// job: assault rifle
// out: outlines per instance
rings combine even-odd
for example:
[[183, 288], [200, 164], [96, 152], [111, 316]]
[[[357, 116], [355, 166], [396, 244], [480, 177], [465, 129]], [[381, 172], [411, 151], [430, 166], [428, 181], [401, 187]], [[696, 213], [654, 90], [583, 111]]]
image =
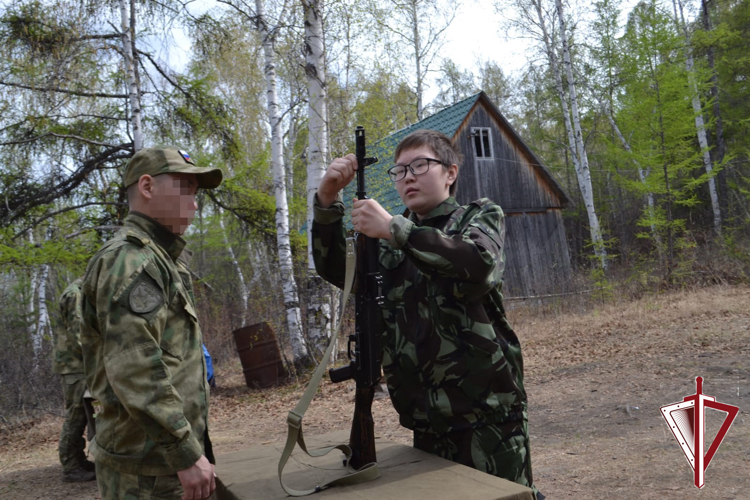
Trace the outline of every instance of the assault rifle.
[[[350, 437], [350, 447], [352, 451], [351, 466], [357, 470], [365, 465], [376, 462], [376, 457], [372, 405], [375, 389], [380, 380], [382, 359], [379, 340], [382, 330], [382, 314], [379, 307], [382, 302], [382, 278], [378, 271], [378, 240], [356, 232], [355, 315], [355, 333], [349, 336], [347, 350], [350, 364], [340, 368], [329, 370], [330, 380], [336, 383], [354, 378], [356, 382], [355, 407]], [[356, 155], [358, 164], [356, 197], [360, 200], [367, 198], [365, 188], [365, 167], [377, 162], [378, 158], [366, 157], [365, 132], [364, 127], [358, 126], [355, 131], [356, 143]]]

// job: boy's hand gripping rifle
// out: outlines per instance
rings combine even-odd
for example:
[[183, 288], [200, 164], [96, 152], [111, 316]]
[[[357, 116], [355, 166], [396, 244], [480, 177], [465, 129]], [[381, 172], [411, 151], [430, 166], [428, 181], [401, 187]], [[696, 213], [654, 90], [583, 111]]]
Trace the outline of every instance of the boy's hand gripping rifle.
[[[355, 232], [356, 243], [355, 306], [355, 333], [349, 336], [348, 347], [349, 366], [328, 370], [332, 382], [340, 382], [354, 378], [356, 382], [355, 406], [350, 438], [350, 446], [353, 453], [349, 464], [356, 470], [365, 465], [376, 462], [372, 405], [375, 389], [381, 378], [381, 353], [379, 339], [382, 332], [382, 314], [379, 307], [382, 302], [382, 278], [378, 271], [378, 240]], [[365, 132], [364, 127], [358, 126], [355, 132], [356, 138], [356, 155], [358, 164], [356, 197], [360, 200], [366, 199], [365, 182], [365, 167], [377, 162], [378, 158], [366, 157]]]

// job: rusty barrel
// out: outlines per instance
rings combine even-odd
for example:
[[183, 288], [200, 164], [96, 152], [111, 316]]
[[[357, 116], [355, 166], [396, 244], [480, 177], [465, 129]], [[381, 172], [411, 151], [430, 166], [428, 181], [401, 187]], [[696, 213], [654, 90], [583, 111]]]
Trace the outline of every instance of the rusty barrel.
[[242, 365], [247, 387], [255, 388], [264, 388], [278, 385], [286, 381], [286, 372], [283, 365], [273, 329], [266, 321], [236, 329], [233, 334]]

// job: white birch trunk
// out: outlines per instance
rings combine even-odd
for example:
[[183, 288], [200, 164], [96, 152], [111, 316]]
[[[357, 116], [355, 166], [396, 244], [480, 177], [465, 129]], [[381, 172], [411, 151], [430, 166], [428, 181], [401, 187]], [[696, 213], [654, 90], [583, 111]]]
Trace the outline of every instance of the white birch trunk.
[[[602, 266], [606, 268], [606, 253], [602, 259], [598, 249], [604, 247], [596, 243], [601, 242], [601, 234], [599, 228], [598, 218], [595, 211], [593, 201], [593, 193], [588, 166], [584, 172], [582, 167], [573, 126], [571, 122], [570, 114], [562, 79], [562, 75], [550, 34], [548, 32], [542, 9], [542, 0], [533, 0], [533, 4], [536, 10], [546, 52], [555, 80], [556, 88], [561, 104], [563, 114], [564, 124], [568, 139], [568, 146], [573, 163], [580, 191], [586, 207], [592, 241], [595, 248], [595, 253], [601, 260]], [[564, 40], [564, 32], [562, 35]]]
[[286, 320], [294, 364], [306, 364], [309, 357], [302, 330], [301, 317], [297, 287], [293, 272], [293, 265], [289, 232], [288, 208], [283, 157], [281, 122], [277, 98], [275, 57], [273, 49], [273, 40], [264, 17], [264, 6], [262, 0], [256, 0], [257, 26], [262, 38], [265, 63], [264, 67], [267, 87], [267, 106], [272, 135], [272, 155], [271, 159], [276, 203], [276, 225], [279, 266], [286, 313]]
[[303, 2], [305, 13], [305, 34], [306, 74], [308, 86], [308, 115], [309, 137], [307, 171], [307, 217], [308, 239], [308, 337], [318, 357], [324, 352], [326, 341], [331, 336], [331, 307], [330, 298], [325, 281], [317, 274], [312, 254], [312, 241], [313, 205], [315, 195], [326, 168], [327, 148], [327, 94], [326, 90], [324, 48], [322, 24], [323, 0], [309, 0]]
[[568, 139], [568, 145], [576, 173], [579, 173], [579, 163], [572, 126], [570, 120], [570, 116], [567, 101], [564, 90], [561, 73], [551, 38], [547, 30], [545, 21], [541, 6], [541, 0], [534, 0], [534, 5], [536, 9], [539, 21], [539, 25], [542, 31], [543, 39], [547, 56], [555, 78], [556, 89], [560, 100], [563, 113], [564, 124]]
[[229, 255], [236, 274], [240, 282], [243, 312], [241, 327], [245, 325], [248, 319], [248, 312], [249, 288], [246, 284], [246, 281], [241, 266], [240, 266], [235, 253], [229, 241], [227, 232], [223, 217], [223, 210], [219, 207], [218, 214], [219, 222], [225, 247]]
[[253, 268], [253, 274], [248, 285], [248, 289], [251, 290], [255, 287], [260, 285], [261, 281], [264, 276], [270, 278], [270, 269], [268, 265], [268, 259], [263, 254], [261, 247], [254, 248], [252, 244], [248, 241], [248, 249]]
[[[644, 186], [646, 185], [646, 179], [650, 173], [650, 168], [645, 170], [641, 166], [637, 160], [633, 156], [632, 148], [627, 140], [621, 132], [614, 119], [610, 110], [602, 103], [601, 103], [611, 125], [626, 151], [631, 155], [631, 158], [636, 166], [639, 178]], [[655, 204], [654, 195], [651, 191], [647, 191], [646, 195], [647, 209], [650, 217], [652, 221], [655, 213]], [[660, 244], [660, 237], [656, 230], [654, 223], [650, 225], [651, 230], [656, 242]]]
[[419, 19], [417, 9], [417, 0], [410, 0], [412, 29], [413, 31], [413, 42], [415, 58], [417, 82], [417, 117], [420, 122], [423, 118], [423, 88], [422, 61], [422, 57], [419, 30]]
[[37, 332], [38, 318], [36, 314], [36, 296], [38, 285], [38, 270], [32, 268], [29, 286], [30, 290], [28, 305], [28, 316], [29, 320], [28, 327], [28, 334], [32, 344], [33, 360], [32, 369], [34, 373], [38, 370], [38, 352], [36, 338]]
[[[673, 5], [675, 13], [675, 20], [678, 30], [682, 31], [685, 39], [685, 64], [689, 82], [689, 87], [692, 94], [691, 101], [694, 112], [696, 129], [698, 140], [702, 153], [704, 168], [709, 178], [708, 183], [709, 192], [712, 205], [713, 215], [714, 230], [717, 235], [721, 235], [721, 213], [714, 175], [712, 175], [713, 167], [710, 155], [701, 102], [694, 73], [694, 61], [692, 53], [690, 36], [684, 18], [683, 9], [681, 1], [677, 0], [673, 0]], [[679, 18], [678, 15], [678, 1], [679, 3]]]
[[[43, 340], [46, 333], [49, 333], [49, 315], [46, 302], [46, 285], [49, 274], [49, 264], [43, 264], [40, 270], [32, 269], [30, 281], [30, 291], [28, 305], [29, 317], [36, 319], [30, 321], [28, 328], [33, 354], [33, 358], [32, 371], [37, 373], [42, 352]], [[31, 231], [29, 233], [30, 244], [34, 245], [34, 237]]]
[[294, 184], [294, 147], [296, 143], [298, 131], [297, 130], [297, 121], [295, 116], [291, 116], [290, 123], [287, 133], [287, 138], [284, 158], [286, 177], [286, 187], [288, 192], [293, 192]]
[[38, 286], [38, 318], [34, 335], [32, 341], [34, 356], [34, 371], [38, 370], [41, 357], [44, 337], [50, 332], [50, 325], [49, 314], [46, 301], [46, 288], [50, 267], [48, 264], [44, 264], [41, 269]]
[[[582, 79], [583, 84], [588, 91], [596, 99], [605, 115], [606, 115], [611, 126], [624, 148], [630, 156], [637, 169], [638, 174], [642, 184], [646, 185], [646, 179], [650, 173], [650, 168], [644, 170], [639, 163], [633, 156], [633, 152], [631, 146], [620, 130], [614, 118], [612, 110], [608, 103], [604, 101], [589, 88], [585, 80]], [[646, 200], [648, 213], [652, 220], [654, 215], [655, 205], [654, 195], [651, 191], [647, 191], [646, 196]], [[661, 243], [659, 234], [657, 232], [653, 222], [650, 226], [652, 234], [659, 245]]]
[[578, 171], [579, 187], [588, 215], [591, 235], [595, 253], [599, 257], [603, 269], [607, 269], [607, 256], [595, 207], [589, 166], [581, 129], [575, 80], [573, 76], [572, 67], [562, 4], [562, 0], [556, 0], [556, 5], [560, 28], [560, 33], [563, 49], [563, 63], [565, 67], [570, 99], [573, 128], [576, 148], [579, 159]]
[[128, 91], [131, 109], [131, 114], [130, 123], [132, 128], [134, 147], [134, 152], [138, 152], [143, 146], [141, 122], [141, 108], [139, 88], [136, 76], [136, 70], [133, 49], [133, 39], [132, 20], [129, 15], [130, 6], [126, 0], [119, 0], [121, 15], [122, 43], [123, 47], [124, 65], [127, 77], [129, 87]]

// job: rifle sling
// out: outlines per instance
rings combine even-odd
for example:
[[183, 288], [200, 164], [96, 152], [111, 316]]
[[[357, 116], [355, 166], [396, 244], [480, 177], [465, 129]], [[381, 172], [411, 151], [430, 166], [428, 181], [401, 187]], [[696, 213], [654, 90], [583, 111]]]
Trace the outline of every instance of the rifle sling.
[[[370, 463], [355, 471], [349, 464], [352, 453], [347, 443], [312, 451], [308, 451], [303, 437], [302, 426], [303, 417], [319, 386], [342, 323], [341, 315], [338, 324], [330, 339], [329, 344], [302, 397], [293, 410], [289, 412], [287, 420], [288, 428], [287, 440], [278, 467], [279, 480], [284, 491], [292, 497], [306, 496], [336, 485], [352, 485], [369, 481], [379, 477], [380, 473], [377, 463]], [[309, 457], [321, 457], [336, 449], [342, 450], [346, 458], [346, 467], [350, 474], [307, 490], [296, 490], [285, 485], [282, 476], [283, 470], [295, 447], [295, 442]], [[349, 297], [354, 279], [356, 260], [355, 249], [353, 239], [347, 238], [347, 245], [345, 285], [341, 302], [341, 309], [342, 313]]]

